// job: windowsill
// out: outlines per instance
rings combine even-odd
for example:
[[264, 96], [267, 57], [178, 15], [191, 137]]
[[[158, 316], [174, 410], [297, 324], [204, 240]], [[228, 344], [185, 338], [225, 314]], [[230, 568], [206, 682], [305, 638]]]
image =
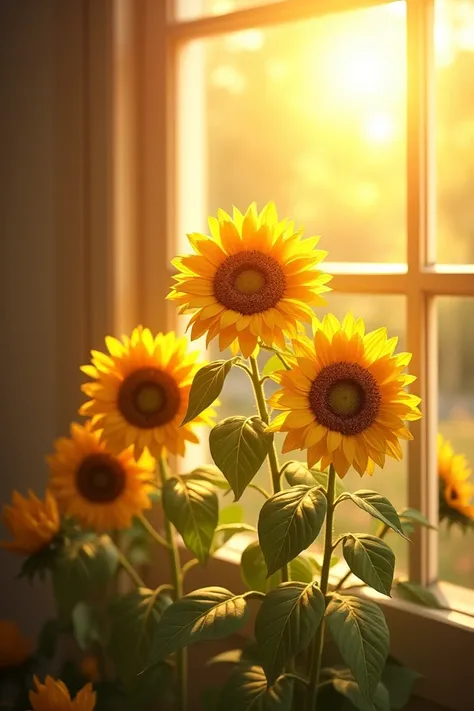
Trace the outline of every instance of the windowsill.
[[[472, 695], [469, 689], [474, 655], [474, 619], [460, 613], [426, 608], [395, 597], [388, 598], [367, 587], [355, 587], [352, 592], [374, 600], [383, 608], [391, 636], [391, 653], [404, 664], [419, 672], [423, 677], [416, 685], [416, 695], [455, 711], [469, 711], [472, 707]], [[254, 537], [245, 535], [235, 537], [210, 560], [205, 568], [196, 565], [186, 576], [185, 591], [215, 585], [223, 586], [235, 593], [244, 592], [245, 588], [240, 573], [239, 564], [242, 551]], [[474, 592], [441, 581], [429, 589], [435, 593], [442, 605], [473, 613], [474, 609]], [[336, 583], [347, 569], [343, 563], [339, 563], [332, 569], [330, 582]], [[253, 624], [249, 624], [240, 634], [244, 639], [252, 636]], [[155, 570], [165, 566], [165, 550], [159, 553], [159, 564]], [[190, 554], [183, 547], [183, 560], [190, 559]], [[354, 584], [360, 584], [359, 580], [353, 577]]]
[[[372, 599], [381, 604], [424, 615], [431, 619], [443, 620], [450, 624], [454, 624], [468, 630], [474, 630], [474, 618], [467, 615], [474, 615], [474, 591], [441, 581], [430, 586], [430, 590], [436, 597], [442, 606], [452, 608], [452, 611], [429, 608], [406, 601], [396, 596], [389, 598], [366, 586], [360, 586], [361, 581], [355, 576], [351, 576], [344, 587], [349, 590], [351, 584], [355, 586], [352, 593]], [[249, 543], [256, 539], [251, 535], [242, 534], [231, 539], [216, 555], [223, 563], [230, 566], [239, 565], [242, 552]], [[344, 562], [339, 562], [331, 569], [330, 580], [330, 585], [336, 585], [339, 580], [347, 571], [347, 567]], [[461, 614], [464, 609], [467, 614]], [[204, 576], [206, 569], [202, 569]]]

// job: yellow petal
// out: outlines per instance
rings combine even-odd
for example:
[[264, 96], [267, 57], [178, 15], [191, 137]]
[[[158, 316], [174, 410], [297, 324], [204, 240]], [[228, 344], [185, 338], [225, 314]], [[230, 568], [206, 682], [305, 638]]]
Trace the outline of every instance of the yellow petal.
[[282, 427], [284, 427], [289, 412], [283, 412], [276, 416], [268, 426], [267, 431], [271, 432], [275, 432], [280, 431]]
[[241, 315], [241, 314], [235, 311], [229, 310], [225, 310], [222, 314], [220, 320], [221, 328], [225, 329], [237, 322]]
[[325, 436], [328, 431], [326, 427], [314, 421], [309, 427], [305, 437], [304, 445], [306, 448], [311, 447], [319, 443]]
[[338, 448], [340, 446], [342, 439], [341, 433], [333, 430], [329, 430], [327, 437], [327, 443], [328, 451], [331, 452]]
[[301, 449], [303, 444], [302, 439], [302, 435], [301, 430], [290, 430], [286, 435], [284, 442], [282, 446], [282, 455], [290, 451], [297, 449]]
[[295, 410], [291, 411], [286, 419], [285, 425], [290, 429], [304, 427], [315, 421], [315, 416], [311, 411], [304, 409], [306, 410]]
[[344, 454], [348, 462], [352, 462], [354, 458], [357, 441], [356, 437], [352, 436], [342, 435], [342, 445]]

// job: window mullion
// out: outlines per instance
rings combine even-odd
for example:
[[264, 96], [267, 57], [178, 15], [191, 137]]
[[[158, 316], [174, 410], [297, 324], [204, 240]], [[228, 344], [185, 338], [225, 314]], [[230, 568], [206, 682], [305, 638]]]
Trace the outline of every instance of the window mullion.
[[168, 235], [175, 235], [175, 178], [176, 152], [174, 130], [176, 123], [176, 45], [169, 40], [167, 32], [167, 3], [154, 0], [144, 0], [137, 4], [137, 26], [136, 35], [139, 70], [138, 118], [136, 135], [138, 158], [137, 185], [138, 223], [138, 271], [140, 275], [138, 308], [142, 321], [155, 331], [175, 326], [175, 309], [165, 299], [169, 285], [168, 264], [163, 248]]
[[[409, 448], [408, 502], [410, 506], [421, 511], [436, 525], [438, 500], [437, 477], [433, 475], [436, 465], [434, 460], [437, 419], [437, 379], [436, 356], [437, 350], [436, 327], [433, 298], [423, 289], [421, 273], [427, 264], [431, 263], [433, 185], [432, 148], [433, 38], [434, 0], [408, 0], [407, 5], [407, 252], [408, 274], [407, 307], [407, 347], [413, 354], [411, 370], [418, 378], [416, 390], [422, 398], [423, 418], [412, 425], [414, 439]], [[437, 576], [437, 538], [434, 532], [421, 527], [413, 533], [409, 565], [410, 578], [425, 584], [431, 583]]]
[[242, 31], [256, 27], [267, 27], [300, 21], [331, 14], [347, 12], [390, 4], [393, 0], [281, 0], [271, 4], [265, 4], [221, 14], [211, 15], [205, 15], [196, 19], [170, 22], [169, 27], [169, 34], [176, 40], [180, 42], [233, 32]]

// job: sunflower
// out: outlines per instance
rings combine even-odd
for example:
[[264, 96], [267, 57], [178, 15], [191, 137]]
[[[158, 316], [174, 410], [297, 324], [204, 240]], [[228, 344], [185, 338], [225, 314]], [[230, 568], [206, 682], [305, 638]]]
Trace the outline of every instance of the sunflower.
[[130, 447], [116, 456], [107, 449], [105, 444], [100, 442], [100, 433], [91, 430], [89, 421], [84, 427], [74, 423], [70, 424], [71, 438], [59, 438], [55, 444], [55, 453], [47, 458], [50, 469], [50, 487], [55, 495], [62, 513], [74, 518], [84, 526], [100, 531], [115, 529], [119, 530], [130, 527], [133, 517], [144, 509], [152, 507], [149, 496], [152, 490], [151, 480], [155, 462], [148, 456], [144, 456], [139, 462], [135, 461]]
[[289, 371], [277, 371], [273, 377], [283, 386], [269, 400], [270, 406], [284, 411], [273, 420], [268, 430], [287, 432], [282, 452], [298, 449], [307, 449], [308, 467], [320, 461], [323, 469], [332, 463], [338, 475], [343, 478], [351, 465], [362, 475], [366, 473], [373, 474], [374, 464], [384, 467], [386, 454], [400, 460], [402, 455], [399, 439], [413, 439], [402, 420], [415, 420], [421, 416], [417, 406], [421, 399], [406, 392], [403, 388], [416, 379], [402, 372], [412, 357], [407, 353], [392, 355], [397, 342], [396, 338], [387, 339], [386, 328], [381, 328], [366, 335], [363, 321], [348, 314], [342, 324], [332, 315], [325, 316], [322, 323], [315, 320], [314, 340], [303, 338], [293, 341], [296, 365]]
[[96, 694], [93, 692], [91, 683], [87, 683], [77, 694], [73, 700], [66, 686], [62, 681], [53, 679], [51, 676], [47, 676], [43, 685], [35, 675], [34, 680], [37, 691], [30, 691], [29, 698], [33, 711], [93, 711], [96, 703]]
[[23, 636], [16, 622], [8, 620], [0, 620], [0, 669], [22, 666], [31, 655], [33, 649], [33, 645], [31, 641]]
[[455, 454], [450, 442], [444, 439], [442, 435], [438, 433], [437, 450], [438, 473], [440, 488], [440, 519], [446, 518], [450, 519], [457, 518], [456, 513], [464, 519], [474, 519], [474, 505], [469, 504], [474, 495], [474, 485], [468, 481], [471, 471], [468, 461], [463, 454]]
[[9, 542], [5, 541], [0, 542], [0, 546], [23, 555], [31, 555], [46, 547], [58, 533], [60, 528], [60, 519], [56, 502], [50, 491], [46, 492], [44, 501], [40, 500], [30, 489], [27, 497], [23, 497], [17, 491], [13, 491], [12, 498], [12, 505], [4, 505], [3, 510], [3, 522], [10, 532], [14, 540]]
[[92, 416], [92, 428], [103, 430], [101, 437], [111, 451], [117, 453], [132, 445], [137, 459], [146, 447], [156, 459], [166, 450], [172, 454], [184, 456], [186, 441], [198, 444], [199, 440], [193, 429], [194, 425], [212, 424], [213, 409], [206, 410], [191, 423], [180, 426], [186, 414], [191, 384], [195, 374], [203, 364], [197, 362], [199, 352], [187, 352], [187, 339], [170, 332], [166, 334], [160, 333], [154, 338], [149, 330], [140, 326], [133, 331], [131, 337], [122, 336], [122, 342], [109, 336], [106, 340], [109, 355], [92, 350], [92, 365], [83, 366], [82, 370], [95, 381], [83, 384], [82, 389], [91, 399], [80, 408], [80, 414]]
[[294, 337], [302, 321], [311, 322], [313, 315], [311, 307], [326, 304], [320, 294], [330, 289], [326, 285], [332, 277], [318, 270], [317, 266], [326, 255], [325, 251], [315, 249], [320, 237], [302, 238], [302, 229], [295, 232], [293, 223], [279, 221], [274, 204], [270, 203], [258, 214], [254, 202], [243, 216], [235, 207], [232, 218], [222, 210], [218, 210], [218, 218], [209, 218], [210, 237], [199, 233], [187, 235], [195, 254], [174, 258], [173, 263], [180, 273], [173, 278], [177, 281], [167, 296], [181, 305], [180, 313], [194, 313], [189, 323], [193, 340], [207, 332], [207, 344], [218, 335], [220, 351], [232, 346], [246, 357], [253, 353], [260, 338], [265, 344], [285, 349], [285, 333]]

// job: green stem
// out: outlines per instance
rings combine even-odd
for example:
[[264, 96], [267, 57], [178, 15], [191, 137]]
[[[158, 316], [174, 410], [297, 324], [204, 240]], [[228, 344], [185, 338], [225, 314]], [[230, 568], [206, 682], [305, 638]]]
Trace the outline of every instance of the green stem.
[[146, 517], [141, 513], [138, 518], [139, 518], [141, 524], [148, 534], [150, 535], [152, 539], [160, 545], [168, 549], [171, 547], [167, 540], [166, 541], [150, 523]]
[[199, 560], [197, 558], [193, 558], [183, 564], [181, 571], [181, 575], [183, 579], [187, 572], [197, 565], [199, 564]]
[[[183, 596], [183, 579], [178, 548], [175, 533], [171, 524], [166, 515], [164, 515], [164, 519], [166, 538], [170, 552], [170, 562], [173, 580], [174, 594], [176, 600]], [[178, 711], [186, 711], [187, 707], [187, 650], [184, 646], [177, 653], [178, 693]], [[162, 486], [166, 481], [168, 476], [167, 463], [162, 455], [159, 459], [159, 470]]]
[[[260, 379], [260, 375], [257, 360], [257, 358], [250, 356], [251, 373], [251, 377], [259, 415], [262, 421], [267, 425], [269, 424], [269, 416], [265, 400], [263, 388]], [[274, 494], [278, 493], [281, 489], [280, 476], [280, 471], [277, 454], [273, 438], [268, 453], [268, 457], [271, 475], [272, 490]], [[289, 581], [288, 566], [284, 566], [281, 571], [282, 581], [284, 582]]]
[[240, 596], [244, 599], [261, 600], [265, 599], [265, 593], [263, 593], [259, 591], [248, 591], [244, 593]]
[[[329, 471], [327, 491], [327, 508], [325, 538], [324, 553], [320, 584], [320, 588], [323, 595], [326, 596], [328, 589], [331, 556], [332, 554], [332, 541], [334, 506], [336, 475], [333, 465], [331, 463]], [[309, 691], [307, 699], [307, 707], [308, 711], [314, 711], [316, 706], [324, 640], [324, 617], [314, 638], [312, 650]]]
[[286, 370], [291, 370], [291, 366], [286, 361], [283, 353], [277, 349], [273, 347], [267, 346], [263, 344], [260, 341], [259, 346], [264, 350], [266, 350], [271, 352], [278, 357], [284, 366]]
[[140, 576], [133, 566], [120, 549], [116, 546], [117, 553], [120, 566], [125, 570], [131, 579], [137, 587], [147, 587], [145, 583]]
[[275, 353], [282, 363], [286, 370], [291, 370], [291, 367], [287, 362], [281, 353], [277, 351], [275, 351]]
[[256, 484], [250, 483], [247, 487], [257, 491], [266, 499], [270, 499], [270, 494], [262, 487]]

